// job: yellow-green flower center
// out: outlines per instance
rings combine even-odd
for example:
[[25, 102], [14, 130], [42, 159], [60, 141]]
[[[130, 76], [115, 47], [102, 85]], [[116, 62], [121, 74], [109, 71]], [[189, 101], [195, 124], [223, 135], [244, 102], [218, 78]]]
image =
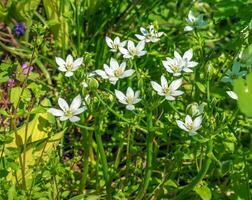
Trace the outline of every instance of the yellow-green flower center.
[[134, 100], [134, 97], [133, 96], [129, 96], [126, 98], [126, 102], [129, 104], [133, 104]]
[[171, 93], [171, 91], [169, 87], [165, 88], [164, 87], [164, 92], [166, 96], [169, 96]]
[[122, 76], [123, 72], [124, 71], [120, 68], [119, 68], [117, 69], [116, 69], [114, 73], [116, 77], [118, 77]]
[[65, 65], [67, 70], [70, 71], [72, 70], [73, 66], [73, 64], [71, 63], [66, 63], [66, 65]]
[[70, 110], [66, 110], [65, 112], [65, 116], [70, 117], [74, 116], [73, 115], [73, 112]]

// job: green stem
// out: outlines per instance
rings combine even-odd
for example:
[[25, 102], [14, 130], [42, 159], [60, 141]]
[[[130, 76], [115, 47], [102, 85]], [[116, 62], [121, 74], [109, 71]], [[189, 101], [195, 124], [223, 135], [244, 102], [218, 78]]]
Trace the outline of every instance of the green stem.
[[89, 141], [88, 139], [89, 135], [87, 130], [85, 128], [82, 133], [83, 140], [82, 138], [84, 150], [83, 163], [83, 173], [80, 185], [80, 192], [83, 192], [84, 188], [85, 189], [88, 173], [89, 163], [88, 159], [89, 155]]
[[98, 149], [102, 163], [103, 174], [104, 176], [106, 186], [107, 198], [109, 200], [111, 200], [111, 190], [110, 179], [108, 170], [108, 166], [106, 157], [105, 152], [103, 146], [101, 135], [100, 128], [101, 123], [100, 122], [98, 118], [97, 122], [97, 126], [95, 132], [95, 136], [97, 144]]
[[190, 192], [205, 176], [207, 172], [212, 161], [210, 157], [208, 156], [212, 154], [213, 146], [213, 141], [211, 140], [209, 140], [207, 146], [206, 158], [202, 168], [201, 167], [201, 171], [198, 174], [192, 181], [191, 183], [184, 187], [182, 191], [179, 193], [180, 194], [173, 199], [175, 200], [185, 199], [186, 194]]
[[151, 177], [152, 173], [152, 167], [153, 149], [153, 138], [154, 134], [152, 128], [153, 128], [152, 119], [152, 112], [149, 112], [147, 116], [147, 126], [148, 130], [147, 139], [147, 163], [146, 170], [145, 174], [144, 181], [138, 194], [137, 195], [136, 200], [139, 200], [143, 199], [144, 196], [146, 191], [147, 191]]

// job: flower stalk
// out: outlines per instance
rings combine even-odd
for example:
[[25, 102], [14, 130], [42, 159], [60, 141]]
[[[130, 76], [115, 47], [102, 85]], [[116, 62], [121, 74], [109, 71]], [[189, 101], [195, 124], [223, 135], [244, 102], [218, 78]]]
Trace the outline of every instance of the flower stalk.
[[144, 195], [148, 188], [150, 180], [151, 180], [152, 171], [153, 149], [153, 141], [154, 133], [152, 129], [153, 129], [152, 116], [152, 112], [150, 111], [147, 116], [147, 126], [148, 130], [147, 137], [147, 164], [145, 172], [144, 180], [140, 190], [139, 189], [139, 193], [137, 195], [136, 200], [140, 200], [143, 199]]

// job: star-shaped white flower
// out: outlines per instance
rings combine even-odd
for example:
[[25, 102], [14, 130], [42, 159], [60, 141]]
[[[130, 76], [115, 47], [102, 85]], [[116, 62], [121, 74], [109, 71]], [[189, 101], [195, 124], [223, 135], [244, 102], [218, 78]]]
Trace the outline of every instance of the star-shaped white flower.
[[110, 61], [110, 66], [104, 64], [104, 70], [96, 70], [95, 72], [104, 79], [108, 79], [112, 84], [116, 84], [116, 82], [120, 79], [127, 78], [125, 77], [129, 77], [136, 71], [132, 69], [126, 70], [125, 71], [126, 67], [126, 62], [122, 62], [119, 66], [119, 63], [113, 58], [111, 58]]
[[151, 81], [151, 84], [154, 90], [157, 91], [158, 95], [163, 96], [168, 100], [175, 100], [175, 97], [183, 94], [183, 91], [177, 90], [182, 84], [182, 79], [178, 79], [171, 82], [170, 87], [168, 84], [166, 79], [163, 74], [161, 77], [161, 85], [153, 81]]
[[65, 62], [62, 58], [58, 57], [55, 58], [58, 65], [59, 66], [58, 69], [59, 70], [63, 72], [67, 72], [65, 74], [66, 77], [68, 77], [72, 76], [74, 71], [75, 71], [81, 66], [83, 62], [83, 58], [82, 57], [78, 58], [74, 61], [72, 56], [70, 55], [68, 55]]
[[134, 43], [135, 42], [133, 42], [129, 40], [127, 44], [127, 49], [125, 48], [119, 48], [120, 52], [122, 53], [124, 58], [131, 58], [136, 57], [134, 56], [140, 57], [146, 54], [148, 52], [143, 50], [145, 46], [145, 42], [144, 41], [140, 41], [137, 45], [136, 47]]
[[126, 109], [129, 110], [134, 110], [135, 108], [134, 104], [136, 104], [141, 101], [140, 97], [139, 99], [140, 91], [136, 91], [135, 93], [131, 87], [128, 87], [126, 93], [126, 95], [120, 91], [119, 90], [115, 90], [115, 94], [120, 103], [124, 104], [125, 106], [126, 104]]
[[168, 73], [174, 74], [172, 75], [174, 76], [180, 76], [183, 69], [184, 63], [182, 59], [172, 58], [174, 59], [167, 57], [166, 60], [162, 61], [163, 65]]
[[188, 134], [191, 136], [192, 136], [196, 135], [198, 130], [201, 128], [202, 118], [202, 116], [201, 115], [197, 117], [193, 120], [191, 116], [190, 115], [186, 115], [185, 120], [185, 122], [184, 122], [180, 120], [178, 120], [176, 121], [178, 126], [183, 130], [190, 133]]
[[143, 35], [135, 34], [135, 35], [139, 40], [144, 41], [147, 43], [150, 42], [156, 42], [160, 40], [160, 37], [165, 33], [161, 32], [158, 32], [155, 30], [153, 25], [151, 25], [149, 26], [149, 30], [148, 32], [145, 28], [141, 27], [140, 30], [142, 34]]
[[80, 107], [81, 105], [81, 97], [82, 96], [78, 95], [73, 100], [70, 106], [68, 104], [63, 98], [59, 98], [58, 101], [59, 106], [61, 109], [52, 108], [48, 109], [48, 113], [49, 112], [53, 115], [59, 117], [61, 121], [65, 121], [69, 119], [72, 122], [76, 122], [80, 120], [81, 119], [77, 116], [75, 115], [78, 115], [86, 110], [86, 107]]
[[181, 57], [181, 55], [176, 51], [174, 51], [174, 56], [178, 61], [178, 63], [182, 64], [180, 65], [184, 65], [183, 66], [182, 70], [185, 72], [193, 72], [192, 69], [194, 67], [199, 64], [197, 63], [199, 62], [191, 61], [191, 60], [193, 56], [193, 50], [191, 49], [187, 50], [183, 55], [183, 57]]
[[203, 15], [201, 14], [196, 17], [193, 14], [191, 10], [190, 10], [188, 14], [188, 18], [186, 19], [189, 25], [185, 26], [184, 31], [189, 31], [187, 32], [194, 30], [194, 28], [203, 28], [207, 26], [207, 22], [205, 20], [204, 22]]
[[110, 39], [107, 35], [105, 39], [106, 41], [106, 42], [109, 47], [110, 49], [111, 47], [110, 51], [115, 52], [117, 52], [119, 49], [120, 48], [124, 47], [126, 45], [127, 41], [123, 41], [121, 42], [119, 37], [117, 36], [114, 40], [114, 42], [111, 38]]

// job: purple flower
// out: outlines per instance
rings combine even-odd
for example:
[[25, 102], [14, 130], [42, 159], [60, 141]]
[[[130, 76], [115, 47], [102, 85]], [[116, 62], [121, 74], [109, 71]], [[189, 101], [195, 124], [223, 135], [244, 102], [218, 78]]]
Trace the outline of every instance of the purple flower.
[[21, 36], [24, 35], [25, 31], [25, 25], [21, 22], [17, 22], [14, 27], [13, 29], [13, 33], [17, 36]]
[[[33, 68], [31, 65], [30, 67], [26, 64], [24, 63], [22, 66], [24, 76], [25, 74], [26, 76], [28, 72], [31, 73], [33, 69]], [[30, 69], [29, 70], [29, 68], [30, 68]]]
[[14, 83], [14, 79], [9, 79], [7, 82], [7, 87], [9, 88], [13, 87]]

